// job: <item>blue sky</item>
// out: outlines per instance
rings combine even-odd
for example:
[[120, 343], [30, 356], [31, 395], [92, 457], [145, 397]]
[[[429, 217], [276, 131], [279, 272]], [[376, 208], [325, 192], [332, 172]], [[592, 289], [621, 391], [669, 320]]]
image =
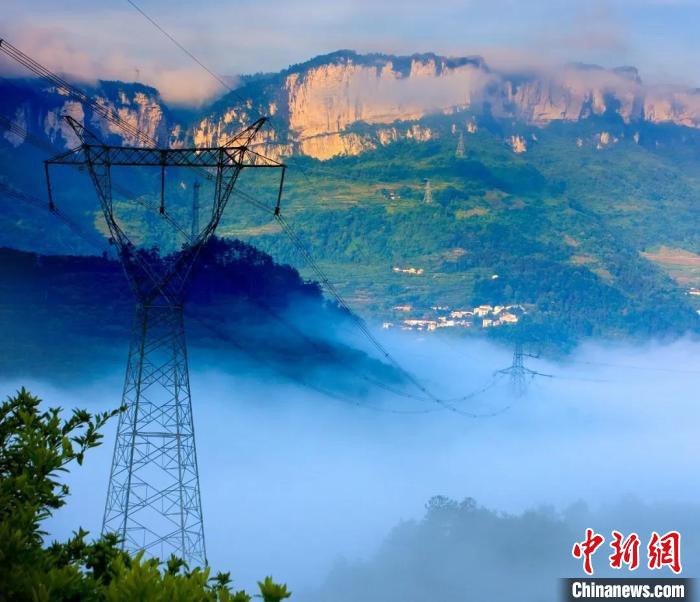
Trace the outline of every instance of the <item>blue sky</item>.
[[[645, 81], [700, 86], [700, 46], [696, 29], [700, 19], [700, 0], [544, 0], [537, 2], [509, 0], [388, 0], [380, 3], [375, 0], [299, 0], [295, 2], [247, 0], [204, 0], [192, 1], [136, 0], [138, 4], [216, 72], [225, 75], [278, 69], [339, 48], [396, 53], [433, 51], [450, 55], [481, 54], [496, 66], [511, 67], [580, 61], [612, 66], [631, 63], [639, 68]], [[184, 101], [217, 93], [217, 84], [123, 0], [86, 1], [4, 0], [0, 28], [0, 35], [53, 68], [88, 78], [99, 77], [139, 78], [157, 86], [173, 99]]]

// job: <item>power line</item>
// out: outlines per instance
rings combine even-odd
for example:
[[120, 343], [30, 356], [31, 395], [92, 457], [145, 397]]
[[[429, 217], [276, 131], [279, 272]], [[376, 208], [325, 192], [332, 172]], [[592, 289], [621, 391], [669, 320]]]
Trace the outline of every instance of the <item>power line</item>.
[[[19, 137], [24, 139], [34, 146], [49, 154], [58, 152], [57, 147], [41, 139], [27, 131], [18, 123], [10, 119], [6, 116], [0, 114], [0, 125], [4, 125], [6, 129]], [[172, 217], [168, 212], [162, 212], [147, 200], [140, 198], [131, 191], [115, 182], [111, 184], [113, 189], [125, 198], [131, 198], [146, 209], [158, 212], [161, 217], [167, 221], [188, 240], [189, 234]], [[49, 203], [49, 209], [59, 214], [55, 204]], [[80, 172], [81, 166], [75, 163], [74, 167]]]
[[[229, 342], [240, 351], [258, 362], [271, 368], [279, 374], [303, 387], [347, 404], [378, 412], [402, 415], [416, 415], [434, 413], [446, 408], [433, 408], [410, 410], [399, 410], [363, 404], [307, 381], [294, 372], [280, 368], [278, 364], [264, 358], [228, 335], [224, 334], [219, 325], [215, 327], [206, 323], [203, 319], [187, 311], [188, 317], [206, 328], [220, 339]], [[52, 210], [50, 214], [59, 219], [73, 232], [98, 251], [106, 252], [107, 248], [98, 243], [58, 210]], [[13, 189], [0, 181], [0, 192], [26, 202], [40, 209], [45, 209], [45, 203], [36, 197]], [[311, 345], [321, 349], [319, 345], [261, 301], [249, 298]], [[445, 402], [456, 403], [471, 400], [493, 388], [498, 382], [503, 373], [498, 371], [487, 385], [467, 395], [446, 399]], [[419, 401], [429, 401], [429, 400], [398, 391], [381, 382], [359, 373], [356, 373], [369, 383], [395, 395], [409, 398]], [[499, 416], [511, 408], [512, 403], [500, 409], [492, 412], [479, 413], [471, 412], [465, 414], [472, 418], [487, 418]], [[584, 380], [590, 382], [611, 382], [599, 380], [570, 377], [558, 375], [545, 375], [564, 380]], [[325, 353], [330, 357], [335, 357], [340, 364], [342, 360], [334, 353]]]
[[[321, 283], [333, 296], [341, 307], [346, 310], [353, 321], [364, 335], [387, 361], [391, 363], [401, 374], [419, 390], [437, 404], [454, 413], [472, 417], [469, 413], [463, 411], [430, 392], [415, 376], [404, 368], [383, 346], [372, 333], [362, 319], [354, 313], [315, 261], [308, 250], [292, 228], [279, 211], [279, 195], [277, 205], [272, 212], [275, 218], [302, 256], [317, 275]], [[4, 40], [0, 38], [0, 50], [33, 72], [60, 87], [67, 93], [73, 95], [90, 106], [97, 113], [124, 131], [149, 144], [157, 145], [157, 141], [137, 128], [126, 123], [122, 119], [91, 99], [86, 93], [54, 74], [48, 69], [20, 51]], [[248, 202], [264, 209], [269, 212], [269, 208], [252, 197], [239, 190], [239, 194], [247, 198]], [[171, 225], [183, 231], [187, 240], [188, 235], [170, 217]], [[160, 214], [167, 217], [163, 207], [161, 207]]]
[[108, 108], [89, 97], [86, 93], [57, 75], [12, 45], [4, 39], [0, 38], [0, 51], [40, 77], [52, 83], [64, 92], [77, 98], [91, 108], [97, 114], [120, 128], [135, 139], [136, 143], [147, 144], [152, 143], [153, 139], [136, 127], [123, 121]]
[[[221, 85], [225, 89], [237, 99], [244, 106], [248, 105], [246, 100], [228, 83], [206, 65], [169, 32], [158, 23], [155, 18], [148, 14], [132, 0], [125, 0], [145, 18], [159, 31]], [[288, 157], [308, 180], [305, 169], [300, 166], [292, 157]], [[272, 127], [276, 130], [278, 135], [281, 133], [282, 128], [273, 126], [273, 118], [270, 116], [265, 116]], [[294, 141], [297, 143], [319, 136], [315, 134], [307, 137], [300, 137]], [[263, 117], [262, 113], [251, 105], [250, 109], [259, 117]]]
[[[433, 394], [397, 361], [376, 338], [362, 319], [354, 313], [317, 263], [291, 226], [279, 212], [279, 203], [273, 213], [276, 219], [302, 256], [317, 275], [321, 283], [337, 302], [348, 314], [362, 332], [385, 359], [389, 361], [401, 374], [430, 399], [449, 411], [472, 417], [474, 416], [455, 407], [449, 402]], [[90, 98], [86, 93], [56, 75], [14, 47], [5, 40], [0, 39], [0, 50], [36, 74], [46, 79], [67, 93], [74, 96], [92, 108], [94, 112], [106, 119], [140, 142], [158, 144], [155, 140], [141, 130], [125, 122], [121, 118]], [[173, 37], [162, 28], [131, 0], [126, 0], [155, 26], [224, 86], [232, 91], [228, 85], [211, 71]], [[269, 211], [268, 207], [241, 191], [237, 191], [250, 203]], [[187, 233], [167, 215], [161, 206], [160, 214], [165, 216], [172, 225], [187, 237]], [[426, 180], [426, 202], [430, 202], [431, 198], [430, 182]], [[462, 400], [469, 399], [483, 391], [480, 390], [457, 399]], [[11, 124], [10, 129], [17, 135], [26, 134]]]
[[202, 319], [194, 316], [189, 311], [187, 315], [209, 330], [218, 338], [227, 341], [239, 350], [257, 361], [270, 367], [279, 374], [300, 385], [323, 395], [337, 400], [346, 404], [367, 409], [378, 412], [403, 415], [422, 414], [426, 414], [441, 411], [439, 408], [431, 408], [411, 410], [404, 410], [380, 407], [361, 403], [356, 400], [350, 399], [305, 380], [293, 371], [283, 369], [279, 365], [261, 357], [261, 354], [257, 353], [250, 348], [243, 345], [232, 337], [223, 332], [218, 323], [216, 326], [208, 324]]
[[[48, 211], [63, 223], [69, 229], [76, 235], [89, 245], [99, 249], [103, 253], [109, 253], [109, 248], [99, 244], [90, 236], [77, 224], [54, 207]], [[10, 186], [3, 182], [0, 182], [0, 192], [10, 197], [26, 202], [38, 209], [46, 210], [46, 203], [36, 197], [18, 190]]]
[[195, 62], [215, 79], [224, 87], [231, 90], [230, 86], [218, 75], [212, 71], [173, 36], [163, 28], [134, 2], [131, 0], [126, 1], [173, 43], [186, 54]]
[[[56, 152], [56, 149], [50, 144], [42, 141], [25, 130], [17, 123], [1, 115], [0, 116], [0, 123], [4, 124], [10, 131], [48, 152]], [[419, 397], [403, 392], [398, 391], [385, 384], [380, 381], [375, 380], [365, 375], [359, 375], [364, 379], [378, 387], [386, 390], [394, 394], [408, 398], [422, 400]], [[80, 229], [77, 225], [71, 222], [59, 212], [57, 208], [53, 205], [52, 210], [56, 216], [63, 220], [69, 228], [83, 239], [89, 242], [88, 237]], [[113, 183], [113, 188], [122, 194], [127, 197], [135, 198], [139, 203], [154, 211], [158, 209], [150, 205], [144, 200], [139, 199], [131, 192], [125, 189], [121, 188], [115, 183]], [[294, 327], [279, 316], [274, 316], [280, 321], [285, 324], [289, 328], [294, 329]], [[193, 213], [198, 210], [198, 204], [195, 199], [193, 203]], [[340, 364], [345, 366], [344, 362], [333, 355], [332, 357]], [[263, 204], [255, 201], [254, 206], [268, 208]], [[247, 194], [246, 196], [248, 201], [255, 200]], [[307, 338], [307, 341], [318, 347], [319, 346]], [[197, 191], [195, 187], [194, 198], [197, 199]], [[268, 313], [273, 314], [271, 308], [267, 308]], [[34, 201], [40, 203], [39, 199], [33, 198]], [[177, 226], [180, 231], [184, 233], [183, 229]], [[351, 313], [349, 307], [346, 306], [347, 311]], [[303, 335], [304, 334], [297, 330], [298, 334]], [[23, 199], [28, 200], [26, 196]], [[196, 182], [195, 186], [200, 183]]]
[[[88, 244], [101, 252], [108, 252], [105, 248], [90, 237], [75, 223], [54, 207], [48, 211], [58, 219], [75, 234]], [[38, 198], [15, 189], [0, 181], [0, 192], [12, 197], [26, 202], [42, 210], [46, 208], [46, 204]], [[314, 347], [321, 349], [320, 345], [308, 337], [268, 306], [259, 300], [255, 300], [251, 298], [251, 300], [267, 311], [271, 315]], [[357, 374], [366, 381], [395, 395], [423, 401], [425, 399], [396, 390], [380, 381], [371, 378], [358, 372]], [[346, 364], [334, 353], [324, 353], [347, 368]], [[316, 387], [317, 391], [330, 396], [336, 395]], [[404, 413], [419, 413], [417, 412], [400, 412]]]
[[[86, 165], [92, 179], [106, 225], [115, 244], [137, 304], [122, 396], [124, 410], [119, 420], [102, 527], [102, 533], [119, 532], [122, 548], [147, 552], [163, 557], [172, 552], [187, 562], [207, 563], [186, 344], [183, 315], [186, 283], [202, 249], [214, 236], [241, 170], [251, 168], [285, 167], [254, 153], [249, 161], [247, 145], [265, 121], [259, 120], [217, 148], [174, 148], [109, 146], [69, 115], [66, 120], [82, 143], [78, 148], [45, 161], [49, 199], [52, 205], [49, 165]], [[210, 168], [216, 170], [216, 186], [210, 214], [204, 227], [190, 243], [162, 258], [158, 252], [149, 253], [146, 245], [133, 240], [129, 227], [116, 213], [112, 198], [111, 170], [115, 167], [161, 167], [160, 213], [164, 214], [166, 167]]]
[[607, 367], [619, 369], [662, 372], [685, 374], [700, 374], [700, 370], [696, 370], [675, 368], [650, 366], [641, 366], [625, 365], [603, 362], [595, 362], [579, 360], [568, 360], [569, 363], [603, 367]]
[[[278, 372], [297, 383], [329, 397], [356, 405], [383, 412], [399, 414], [426, 414], [442, 410], [438, 408], [421, 410], [392, 410], [359, 404], [321, 387], [308, 383], [290, 371], [282, 371], [277, 367]], [[50, 213], [62, 221], [70, 229], [87, 243], [99, 250], [104, 252], [105, 248], [90, 237], [86, 235], [84, 231], [55, 208]], [[38, 208], [45, 208], [46, 206], [40, 199], [13, 189], [0, 181], [0, 191], [8, 195], [31, 204]], [[261, 301], [250, 299], [254, 302], [267, 309], [269, 313], [311, 344], [321, 349], [318, 345]], [[358, 373], [366, 381], [393, 394], [421, 401], [429, 400], [398, 391], [379, 381]], [[208, 328], [224, 340], [234, 343], [232, 339], [223, 334], [220, 330], [209, 326], [192, 314], [188, 313], [191, 318]], [[468, 400], [489, 389], [494, 385], [490, 384], [485, 387], [468, 395], [450, 401], [455, 402]], [[235, 342], [235, 346], [240, 350], [260, 360], [249, 348], [245, 348], [239, 343]], [[338, 363], [342, 363], [341, 359], [337, 358], [337, 354], [333, 353], [328, 355], [337, 359]], [[270, 361], [266, 363], [274, 366]], [[471, 417], [480, 417], [475, 414]]]
[[[350, 307], [316, 262], [313, 257], [286, 220], [281, 214], [275, 213], [275, 218], [281, 226], [304, 259], [314, 272], [320, 283], [334, 298], [340, 307], [344, 309], [352, 320], [362, 333], [385, 359], [407, 380], [433, 402], [454, 413], [472, 418], [479, 417], [454, 406], [453, 402], [441, 398], [430, 391], [410, 372], [403, 367], [386, 349], [377, 339], [360, 316], [353, 312]], [[238, 194], [257, 206], [262, 205], [259, 201], [239, 188]], [[472, 398], [477, 393], [471, 393], [457, 399], [457, 401], [466, 400]]]

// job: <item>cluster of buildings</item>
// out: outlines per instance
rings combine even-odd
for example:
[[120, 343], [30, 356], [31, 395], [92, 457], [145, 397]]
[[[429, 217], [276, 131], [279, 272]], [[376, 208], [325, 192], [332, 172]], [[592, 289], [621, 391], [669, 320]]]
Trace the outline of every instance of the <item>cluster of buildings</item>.
[[395, 266], [391, 269], [396, 273], [400, 273], [416, 275], [421, 275], [425, 272], [423, 268], [410, 267], [403, 267]]
[[[397, 328], [404, 330], [433, 331], [443, 328], [492, 328], [516, 324], [526, 311], [522, 305], [493, 305], [484, 304], [472, 308], [452, 309], [447, 306], [432, 306], [429, 311], [422, 312], [421, 317], [402, 317], [393, 322], [387, 321], [382, 324], [384, 329]], [[410, 314], [413, 310], [412, 305], [398, 305], [393, 308], [394, 314]]]

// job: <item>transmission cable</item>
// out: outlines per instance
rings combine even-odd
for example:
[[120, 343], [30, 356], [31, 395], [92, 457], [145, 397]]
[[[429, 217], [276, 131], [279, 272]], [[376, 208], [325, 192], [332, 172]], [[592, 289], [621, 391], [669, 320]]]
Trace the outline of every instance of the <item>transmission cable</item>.
[[[316, 263], [306, 247], [276, 207], [274, 215], [302, 256], [318, 276], [321, 282], [356, 324], [361, 331], [381, 354], [385, 358], [408, 380], [419, 390], [437, 404], [454, 413], [472, 417], [469, 413], [463, 411], [430, 392], [417, 378], [403, 367], [382, 345], [371, 332], [362, 319], [354, 313]], [[0, 38], [0, 50], [36, 74], [46, 79], [87, 104], [97, 113], [138, 139], [157, 146], [157, 141], [140, 130], [123, 121], [118, 115], [114, 115], [100, 104], [90, 98], [86, 93], [54, 74], [46, 68], [29, 57], [4, 40]], [[249, 198], [249, 203], [255, 201]], [[246, 195], [239, 190], [239, 194]]]
[[402, 415], [412, 415], [427, 414], [441, 411], [440, 408], [430, 408], [411, 410], [403, 410], [376, 406], [362, 403], [356, 400], [350, 399], [305, 380], [293, 371], [284, 370], [277, 364], [260, 356], [260, 354], [253, 351], [222, 331], [220, 324], [216, 326], [208, 324], [204, 319], [187, 312], [188, 316], [207, 329], [218, 338], [226, 341], [242, 352], [259, 362], [268, 366], [286, 378], [316, 392], [344, 403], [378, 412]]
[[[13, 133], [49, 153], [58, 151], [55, 147], [24, 130], [20, 125], [0, 114], [0, 123]], [[398, 391], [387, 385], [366, 375], [357, 373], [360, 377], [376, 386], [396, 395], [419, 400], [423, 399], [409, 393]], [[54, 206], [50, 210], [81, 238], [87, 241], [88, 237], [77, 225], [71, 222]], [[147, 208], [156, 209], [146, 200], [139, 199], [135, 194], [114, 183], [113, 188], [127, 198], [132, 198]], [[295, 327], [260, 302], [257, 303], [268, 313], [294, 331]], [[307, 337], [304, 339], [315, 347], [321, 349], [318, 344]], [[345, 365], [335, 354], [326, 353], [339, 363]], [[267, 208], [264, 204], [256, 202], [254, 206]], [[23, 200], [31, 200], [25, 195]], [[296, 330], [297, 334], [303, 336], [300, 331]], [[33, 198], [33, 201], [40, 202], [39, 199]], [[7, 193], [11, 194], [11, 190], [7, 188]], [[183, 231], [180, 226], [179, 231]]]
[[[225, 89], [245, 107], [247, 106], [247, 101], [237, 92], [235, 88], [228, 83], [220, 76], [208, 67], [169, 32], [132, 0], [125, 0], [177, 47], [198, 65]], [[273, 117], [264, 115], [252, 105], [248, 109], [253, 111], [259, 117], [266, 117], [268, 121], [279, 136], [284, 128], [273, 127]], [[308, 181], [308, 176], [304, 168], [296, 162], [292, 156], [288, 157], [302, 173]], [[301, 137], [293, 142], [300, 142], [317, 137], [319, 135], [313, 135], [306, 137]], [[262, 142], [257, 144], [262, 145], [266, 143]], [[256, 146], [255, 143], [250, 146]], [[317, 168], [311, 167], [312, 170]]]

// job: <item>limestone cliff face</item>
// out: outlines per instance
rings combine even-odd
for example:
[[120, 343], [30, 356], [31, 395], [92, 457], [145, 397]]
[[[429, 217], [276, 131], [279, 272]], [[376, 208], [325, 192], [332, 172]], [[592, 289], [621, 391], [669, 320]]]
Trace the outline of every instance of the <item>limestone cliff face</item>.
[[81, 143], [63, 116], [68, 115], [80, 122], [85, 123], [85, 111], [83, 105], [76, 101], [67, 100], [58, 107], [47, 111], [43, 120], [44, 130], [49, 139], [53, 144], [67, 148], [72, 148]]
[[249, 91], [245, 87], [228, 98], [230, 105], [223, 104], [192, 127], [192, 137], [197, 144], [215, 144], [231, 136], [254, 113], [272, 115], [272, 124], [261, 142], [267, 147], [279, 144], [322, 160], [341, 154], [354, 154], [402, 139], [428, 140], [434, 135], [429, 129], [416, 126], [380, 128], [370, 134], [352, 131], [355, 124], [388, 125], [398, 121], [416, 121], [431, 113], [467, 108], [482, 102], [485, 85], [494, 78], [479, 57], [450, 60], [432, 55], [419, 56], [406, 59], [378, 56], [363, 57], [352, 53], [336, 53], [328, 61], [312, 65], [303, 65], [283, 73], [271, 84], [255, 90], [258, 94], [255, 110], [252, 102], [240, 103]]
[[[174, 122], [156, 90], [136, 83], [102, 82], [93, 90], [94, 98], [128, 123], [166, 145], [220, 146], [244, 126], [263, 115], [271, 117], [271, 125], [262, 130], [255, 149], [276, 158], [297, 152], [323, 160], [340, 155], [354, 155], [402, 140], [428, 141], [439, 134], [418, 121], [434, 113], [449, 114], [466, 109], [473, 115], [465, 124], [467, 133], [475, 133], [481, 115], [543, 127], [554, 121], [576, 121], [597, 115], [617, 114], [626, 122], [670, 123], [700, 129], [700, 91], [645, 86], [634, 68], [605, 69], [584, 65], [570, 65], [557, 70], [514, 74], [493, 72], [480, 57], [446, 58], [431, 54], [402, 57], [383, 55], [359, 55], [350, 51], [339, 51], [274, 74], [243, 78], [241, 87], [223, 97], [189, 122]], [[17, 122], [42, 131], [55, 144], [68, 148], [77, 142], [61, 116], [68, 113], [104, 137], [125, 144], [137, 143], [112, 124], [106, 123], [77, 101], [45, 88], [41, 97], [44, 104], [36, 107], [36, 96], [17, 100], [5, 114], [14, 113]], [[527, 152], [527, 142], [516, 137], [505, 142], [516, 152]], [[2, 135], [15, 146], [24, 143], [17, 135], [6, 132]]]
[[[466, 108], [478, 115], [486, 112], [497, 118], [518, 120], [530, 125], [545, 126], [554, 121], [576, 121], [596, 115], [616, 113], [627, 123], [646, 120], [656, 123], [668, 122], [691, 127], [700, 127], [700, 93], [657, 89], [644, 86], [636, 70], [630, 67], [609, 70], [587, 65], [571, 65], [552, 71], [513, 75], [494, 72], [478, 57], [451, 59], [430, 55], [397, 57], [339, 52], [290, 69], [271, 78], [269, 84], [254, 89], [257, 112], [276, 116], [264, 140], [265, 146], [274, 154], [297, 152], [323, 160], [338, 155], [352, 155], [403, 139], [428, 140], [436, 135], [428, 129], [419, 133], [404, 124], [434, 113], [449, 113]], [[194, 126], [192, 137], [197, 144], [220, 143], [254, 114], [252, 92], [245, 87], [236, 94], [248, 99], [242, 106], [239, 98], [224, 99], [226, 107], [210, 114]], [[512, 147], [523, 153], [527, 145], [509, 141]], [[471, 120], [467, 126], [469, 133], [477, 127]], [[369, 134], [366, 125], [375, 126]]]
[[644, 118], [648, 121], [655, 123], [673, 123], [694, 128], [700, 128], [700, 91], [696, 90], [690, 91], [668, 90], [654, 90], [649, 93], [645, 99], [644, 108]]
[[[3, 101], [11, 106], [14, 122], [31, 134], [46, 137], [50, 143], [60, 149], [72, 148], [78, 145], [79, 141], [63, 116], [69, 115], [106, 140], [132, 146], [138, 143], [112, 123], [93, 113], [90, 107], [52, 87], [43, 87], [39, 81], [35, 87], [23, 81], [23, 86], [14, 86], [11, 95], [3, 95]], [[118, 118], [145, 133], [161, 144], [166, 144], [175, 140], [173, 133], [175, 126], [169, 118], [167, 109], [156, 90], [139, 84], [126, 84], [119, 82], [101, 82], [91, 92], [95, 101], [112, 112]], [[26, 142], [16, 133], [4, 132], [4, 138], [17, 146]]]
[[490, 75], [478, 64], [468, 63], [450, 67], [434, 57], [411, 60], [407, 73], [397, 69], [392, 60], [388, 59], [379, 64], [359, 64], [351, 60], [319, 66], [302, 73], [293, 73], [285, 78], [284, 88], [287, 96], [288, 118], [289, 127], [300, 138], [321, 134], [343, 132], [356, 122], [371, 124], [389, 124], [399, 120], [408, 121], [420, 119], [429, 113], [456, 107], [463, 108], [470, 107], [476, 94], [480, 96]]
[[610, 71], [582, 66], [572, 66], [553, 73], [542, 73], [531, 76], [523, 82], [515, 82], [510, 79], [501, 80], [503, 102], [497, 103], [494, 113], [498, 116], [509, 118], [514, 117], [527, 123], [542, 126], [556, 120], [575, 121], [594, 115], [601, 115], [611, 110], [617, 113], [627, 122], [643, 118], [644, 89], [637, 77], [631, 78], [628, 70], [621, 72], [617, 70]]
[[[122, 121], [136, 128], [155, 140], [167, 141], [169, 137], [169, 125], [165, 116], [163, 103], [158, 94], [144, 90], [128, 90], [124, 88], [118, 88], [115, 95], [96, 95], [97, 102], [115, 112]], [[118, 127], [94, 115], [90, 122], [94, 129], [99, 128], [99, 133], [116, 135], [121, 136], [125, 144], [137, 144], [137, 140], [124, 135]]]

